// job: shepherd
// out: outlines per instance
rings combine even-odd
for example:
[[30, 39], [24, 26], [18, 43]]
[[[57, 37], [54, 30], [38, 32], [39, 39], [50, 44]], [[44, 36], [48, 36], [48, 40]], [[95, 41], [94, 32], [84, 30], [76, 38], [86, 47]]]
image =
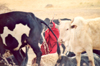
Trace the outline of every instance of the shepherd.
[[[51, 29], [47, 29], [45, 32], [45, 40], [42, 44], [41, 47], [42, 55], [45, 55], [51, 53], [56, 53], [57, 49], [57, 41], [55, 37], [50, 30]], [[54, 20], [52, 20], [49, 25], [49, 26], [57, 37], [58, 40], [60, 34], [58, 28], [56, 28], [56, 26], [54, 22], [52, 21]], [[60, 46], [60, 43], [59, 44]]]

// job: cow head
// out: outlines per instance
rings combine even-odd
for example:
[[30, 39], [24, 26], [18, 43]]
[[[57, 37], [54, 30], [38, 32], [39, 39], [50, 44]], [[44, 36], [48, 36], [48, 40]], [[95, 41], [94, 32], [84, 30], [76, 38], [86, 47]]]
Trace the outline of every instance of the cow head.
[[65, 20], [63, 20], [63, 21], [59, 19], [60, 25], [59, 26], [60, 34], [59, 41], [60, 39], [64, 41], [68, 41], [69, 39], [70, 34], [69, 36], [70, 32], [71, 27], [70, 29], [71, 25], [71, 21]]
[[75, 30], [78, 26], [82, 26], [81, 27], [85, 24], [86, 24], [84, 20], [85, 19], [81, 17], [78, 17], [74, 18], [71, 22], [71, 27], [72, 29], [75, 28]]

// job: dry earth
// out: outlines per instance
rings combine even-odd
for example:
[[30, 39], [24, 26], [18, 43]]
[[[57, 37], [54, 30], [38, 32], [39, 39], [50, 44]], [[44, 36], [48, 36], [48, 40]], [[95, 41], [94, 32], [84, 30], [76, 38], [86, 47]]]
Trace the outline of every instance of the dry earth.
[[[21, 11], [32, 12], [38, 17], [40, 17], [38, 18], [45, 20], [43, 19], [48, 18], [52, 19], [54, 17], [55, 19], [62, 18], [68, 18], [72, 19], [77, 16], [81, 16], [87, 19], [92, 18], [100, 17], [100, 0], [0, 0], [0, 13], [3, 13], [11, 11]], [[31, 48], [28, 53], [29, 57], [28, 65], [26, 66], [31, 66], [31, 62], [32, 58], [36, 57], [35, 56], [34, 52], [33, 52]]]

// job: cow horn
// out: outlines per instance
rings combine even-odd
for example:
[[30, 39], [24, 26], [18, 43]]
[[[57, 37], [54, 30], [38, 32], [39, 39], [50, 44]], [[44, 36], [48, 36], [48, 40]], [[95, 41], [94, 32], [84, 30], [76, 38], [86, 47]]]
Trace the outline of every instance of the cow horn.
[[73, 23], [74, 19], [70, 21], [72, 22], [70, 23]]
[[53, 23], [54, 18], [53, 16], [51, 23], [52, 21]]
[[56, 15], [55, 13], [51, 21], [52, 23], [54, 19], [55, 14]]

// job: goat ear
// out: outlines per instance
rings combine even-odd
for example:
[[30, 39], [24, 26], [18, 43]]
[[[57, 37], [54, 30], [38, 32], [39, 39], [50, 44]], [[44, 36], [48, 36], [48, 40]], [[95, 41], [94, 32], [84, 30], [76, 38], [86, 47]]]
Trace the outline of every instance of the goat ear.
[[76, 30], [77, 26], [78, 25], [73, 25], [71, 26], [72, 30], [74, 27]]

